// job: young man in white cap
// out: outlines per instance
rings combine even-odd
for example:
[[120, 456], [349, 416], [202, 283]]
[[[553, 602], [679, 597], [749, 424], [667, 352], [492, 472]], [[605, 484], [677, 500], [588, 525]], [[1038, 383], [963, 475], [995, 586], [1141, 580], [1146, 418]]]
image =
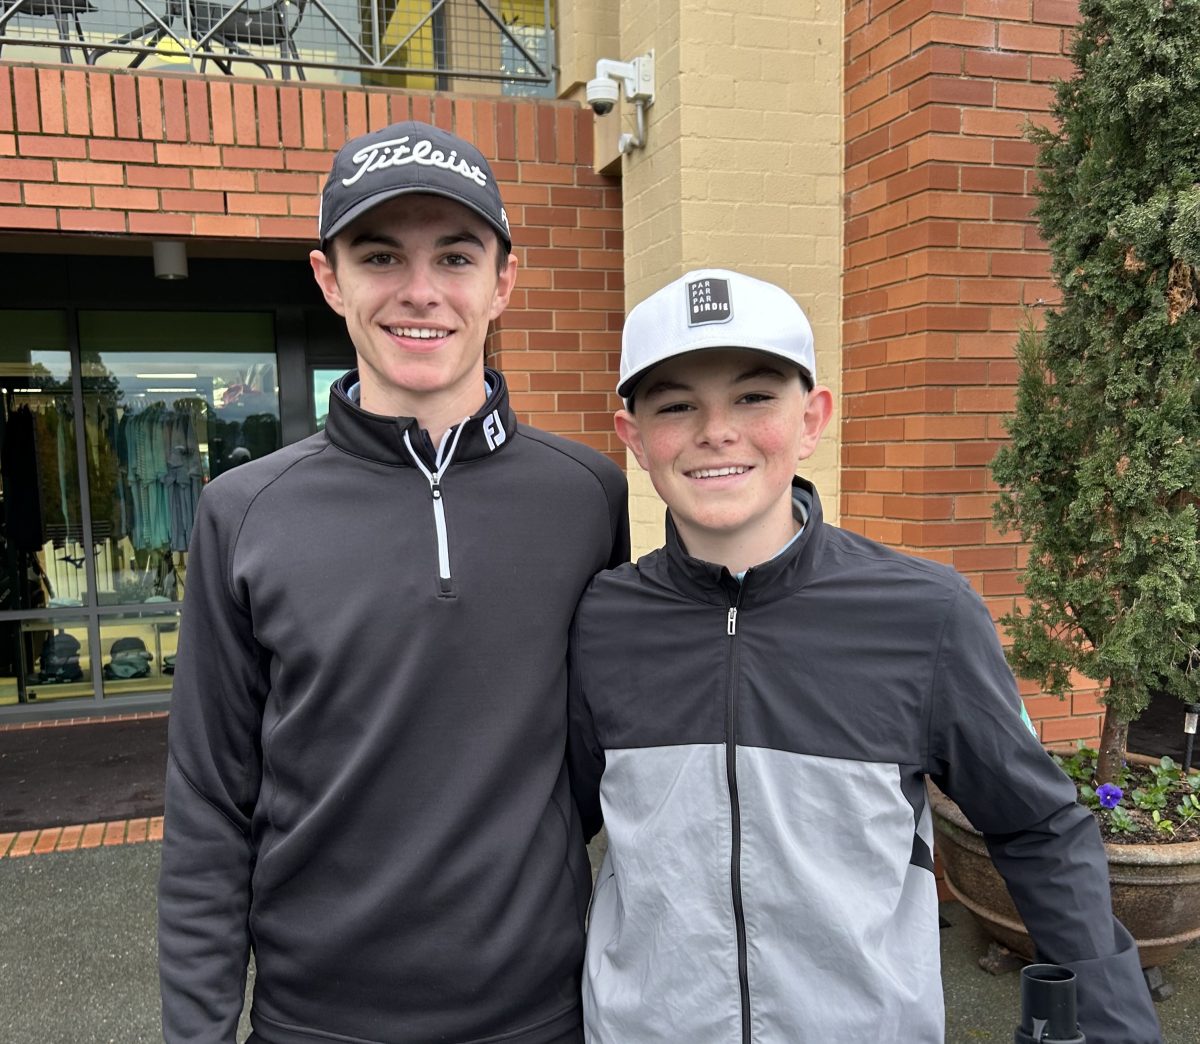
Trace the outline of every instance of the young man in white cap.
[[932, 1044], [943, 1040], [937, 906], [926, 773], [955, 798], [982, 832], [1045, 960], [1068, 965], [1078, 976], [1080, 1022], [1090, 1044], [1145, 1044], [1159, 1040], [1157, 1021], [1130, 936], [1112, 916], [1104, 854], [1094, 819], [1022, 721], [1016, 689], [987, 610], [962, 577], [944, 566], [908, 557], [825, 523], [816, 489], [793, 472], [814, 450], [833, 410], [830, 391], [816, 383], [812, 332], [803, 312], [783, 289], [729, 270], [687, 273], [633, 309], [624, 328], [617, 428], [668, 505], [666, 547], [594, 579], [581, 603], [572, 632], [571, 780], [589, 838], [605, 822], [609, 846], [592, 901], [584, 976], [585, 1027], [588, 1044], [789, 1044], [800, 1041]]
[[314, 275], [330, 306], [345, 318], [359, 366], [334, 386], [324, 432], [224, 474], [204, 490], [193, 537], [171, 716], [159, 931], [164, 1033], [167, 1042], [234, 1042], [250, 952], [256, 961], [251, 1038], [264, 1044], [482, 1042], [563, 1044], [581, 1039], [579, 978], [590, 871], [566, 777], [567, 632], [578, 597], [593, 574], [628, 558], [625, 481], [617, 465], [584, 446], [517, 424], [502, 375], [483, 364], [487, 326], [506, 306], [516, 275], [507, 218], [488, 161], [470, 144], [430, 125], [404, 122], [350, 142], [337, 154], [323, 194]]

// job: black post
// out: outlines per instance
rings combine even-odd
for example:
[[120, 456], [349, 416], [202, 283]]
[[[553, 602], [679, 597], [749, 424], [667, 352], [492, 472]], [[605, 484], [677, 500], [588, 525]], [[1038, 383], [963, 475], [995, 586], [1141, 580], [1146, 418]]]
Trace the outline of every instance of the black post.
[[1085, 1044], [1085, 1037], [1078, 1029], [1076, 1006], [1076, 987], [1075, 974], [1064, 967], [1048, 964], [1027, 965], [1021, 972], [1021, 1022], [1014, 1035], [1014, 1044]]
[[1193, 750], [1198, 720], [1200, 716], [1200, 704], [1186, 704], [1184, 730], [1186, 737], [1183, 770], [1185, 774], [1189, 772], [1192, 766]]

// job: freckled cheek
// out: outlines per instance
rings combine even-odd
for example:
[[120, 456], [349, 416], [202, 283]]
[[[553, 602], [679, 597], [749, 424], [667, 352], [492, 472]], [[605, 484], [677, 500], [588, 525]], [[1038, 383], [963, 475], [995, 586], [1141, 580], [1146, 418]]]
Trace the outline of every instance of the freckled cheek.
[[661, 432], [647, 433], [643, 428], [643, 447], [651, 463], [661, 466], [671, 463], [677, 457], [684, 447], [685, 441], [674, 434]]
[[778, 456], [789, 457], [797, 452], [794, 428], [791, 424], [771, 421], [755, 426], [746, 432], [746, 436], [765, 458]]

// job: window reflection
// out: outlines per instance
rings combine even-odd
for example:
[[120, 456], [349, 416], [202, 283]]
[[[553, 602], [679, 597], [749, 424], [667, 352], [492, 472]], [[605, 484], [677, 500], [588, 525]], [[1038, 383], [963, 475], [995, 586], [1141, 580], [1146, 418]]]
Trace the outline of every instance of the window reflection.
[[[80, 312], [0, 309], [0, 612], [9, 618], [0, 620], [0, 705], [156, 693], [169, 689], [174, 671], [179, 602], [186, 586], [187, 552], [199, 496], [205, 483], [230, 468], [281, 447], [274, 323], [270, 313]], [[78, 320], [77, 355], [68, 334]]]
[[186, 554], [200, 492], [207, 481], [241, 462], [262, 456], [280, 447], [277, 373], [270, 316], [221, 314], [81, 313], [80, 324], [91, 505], [98, 560], [98, 598], [100, 605], [177, 601], [182, 597], [186, 576]]
[[315, 430], [323, 430], [325, 425], [329, 407], [329, 399], [333, 384], [346, 372], [344, 368], [339, 369], [331, 368], [315, 368], [311, 371], [313, 406], [314, 414], [313, 418]]

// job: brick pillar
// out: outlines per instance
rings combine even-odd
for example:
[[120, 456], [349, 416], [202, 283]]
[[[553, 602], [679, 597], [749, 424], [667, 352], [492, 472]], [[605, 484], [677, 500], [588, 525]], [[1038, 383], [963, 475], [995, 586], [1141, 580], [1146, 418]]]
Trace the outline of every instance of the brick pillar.
[[[1069, 78], [1074, 68], [1066, 55], [1078, 8], [1069, 0], [854, 0], [846, 10], [845, 193], [842, 525], [894, 546], [953, 565], [969, 577], [997, 616], [1011, 608], [1021, 591], [1016, 577], [1022, 551], [1014, 536], [1000, 536], [990, 523], [995, 490], [987, 467], [1004, 435], [1002, 420], [1013, 408], [1016, 374], [1014, 347], [1024, 308], [1053, 298], [1046, 253], [1031, 216], [1034, 148], [1021, 137], [1025, 119], [1048, 119], [1052, 78]], [[1080, 695], [1075, 706], [1044, 697], [1029, 700], [1047, 741], [1098, 736], [1099, 719], [1093, 695]]]
[[[736, 0], [620, 0], [620, 58], [628, 60], [653, 48], [656, 53], [658, 95], [648, 114], [646, 146], [623, 159], [626, 295], [627, 310], [689, 269], [709, 266], [739, 269], [786, 287], [805, 309], [815, 329], [819, 378], [837, 392], [839, 375], [839, 255], [841, 251], [838, 58], [833, 43], [840, 31], [841, 11], [812, 0], [759, 0], [751, 6]], [[664, 506], [630, 454], [631, 514], [635, 554], [662, 544]], [[829, 515], [835, 518], [839, 501], [836, 432], [830, 432], [818, 454], [803, 466], [819, 487]]]

